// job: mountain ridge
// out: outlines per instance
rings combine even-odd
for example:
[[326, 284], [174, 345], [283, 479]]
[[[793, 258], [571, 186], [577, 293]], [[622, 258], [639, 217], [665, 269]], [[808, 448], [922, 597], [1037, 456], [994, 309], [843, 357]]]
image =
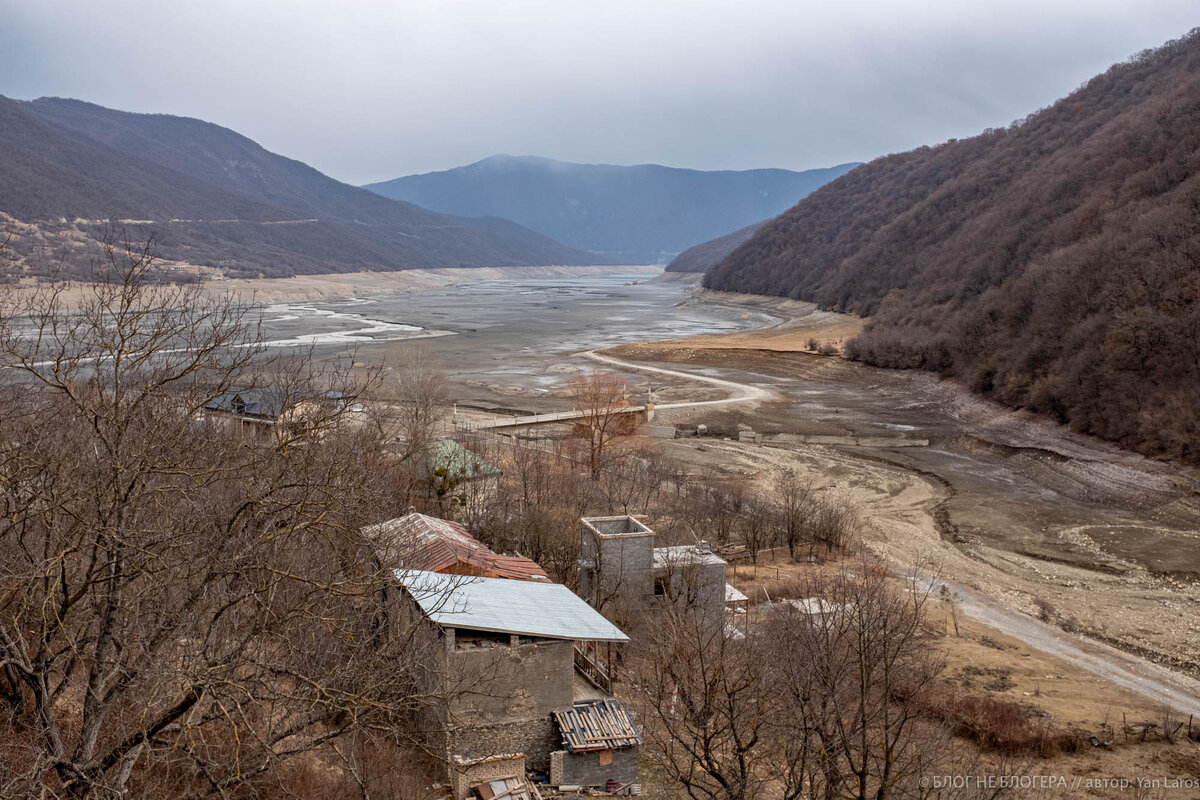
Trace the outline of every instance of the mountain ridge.
[[364, 187], [396, 200], [410, 201], [442, 213], [504, 216], [567, 245], [628, 262], [664, 263], [686, 248], [774, 216], [817, 187], [857, 165], [849, 164], [801, 172], [779, 169], [705, 171], [651, 164], [626, 166], [606, 164], [579, 164], [535, 156], [515, 156], [499, 154], [459, 167], [368, 184]]
[[762, 221], [693, 246], [682, 252], [666, 265], [665, 272], [694, 273], [706, 272], [731, 254], [735, 249], [748, 240], [760, 228], [768, 221]]
[[[217, 267], [242, 276], [472, 266], [528, 266], [605, 263], [603, 259], [565, 246], [518, 225], [442, 215], [341, 183], [299, 161], [272, 153], [241, 134], [207, 121], [161, 114], [135, 114], [57, 97], [22, 102], [0, 97], [0, 143], [6, 156], [0, 164], [0, 210], [22, 222], [38, 222], [60, 238], [79, 233], [95, 240], [116, 220], [152, 220], [121, 225], [132, 239], [156, 235], [159, 252], [166, 259]], [[17, 238], [16, 249], [33, 247]]]
[[1144, 452], [1200, 461], [1200, 309], [1200, 28], [1111, 68], [1068, 96], [1006, 128], [878, 159], [824, 186], [764, 227], [705, 275], [705, 286], [715, 289], [789, 296], [872, 317], [862, 335], [850, 343], [851, 356], [879, 366], [926, 369], [961, 379], [972, 389], [1011, 406], [1047, 414], [1080, 430]]

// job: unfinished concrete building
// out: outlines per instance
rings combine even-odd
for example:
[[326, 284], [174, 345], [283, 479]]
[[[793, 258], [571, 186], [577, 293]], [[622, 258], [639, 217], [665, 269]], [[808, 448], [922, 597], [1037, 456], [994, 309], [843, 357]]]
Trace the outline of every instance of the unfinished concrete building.
[[581, 520], [581, 544], [579, 578], [579, 593], [592, 607], [602, 611], [614, 603], [623, 602], [638, 608], [645, 607], [653, 594], [654, 532], [631, 516], [586, 517]]
[[[603, 683], [585, 655], [584, 646], [601, 647], [628, 642], [628, 637], [563, 585], [535, 581], [474, 577], [398, 569], [395, 576], [438, 645], [431, 648], [430, 691], [440, 699], [427, 713], [432, 716], [423, 727], [431, 733], [431, 744], [446, 753], [456, 798], [484, 796], [510, 779], [525, 779], [525, 770], [568, 785], [631, 790], [637, 780], [637, 750], [641, 740], [630, 718]], [[594, 719], [606, 726], [620, 720], [619, 735], [592, 739], [580, 748], [577, 728], [564, 729], [558, 720]], [[587, 710], [596, 702], [603, 704], [597, 718]]]
[[666, 603], [689, 610], [715, 623], [723, 621], [726, 605], [726, 562], [711, 551], [706, 543], [654, 548], [654, 532], [634, 517], [620, 516], [582, 518], [581, 524], [580, 595], [598, 610], [608, 613], [618, 609], [626, 613], [661, 608]]

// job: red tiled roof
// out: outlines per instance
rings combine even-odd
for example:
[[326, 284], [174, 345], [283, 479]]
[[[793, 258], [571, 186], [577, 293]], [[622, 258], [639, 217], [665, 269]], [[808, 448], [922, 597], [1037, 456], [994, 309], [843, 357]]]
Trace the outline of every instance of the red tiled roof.
[[364, 529], [364, 534], [374, 541], [385, 563], [393, 566], [433, 572], [465, 574], [543, 582], [550, 582], [549, 577], [535, 561], [519, 556], [500, 556], [471, 536], [468, 530], [460, 524], [414, 512]]

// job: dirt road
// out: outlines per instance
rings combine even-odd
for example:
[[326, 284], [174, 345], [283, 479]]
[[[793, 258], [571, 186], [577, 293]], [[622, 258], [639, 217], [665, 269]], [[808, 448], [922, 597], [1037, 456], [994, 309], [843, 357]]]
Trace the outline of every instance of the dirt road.
[[579, 355], [628, 371], [647, 372], [695, 381], [735, 392], [726, 398], [656, 404], [656, 410], [689, 409], [747, 403], [778, 399], [778, 393], [759, 386], [709, 376], [692, 372], [686, 372], [634, 363], [592, 351], [587, 351]]
[[[1200, 712], [1200, 502], [1200, 481], [1192, 470], [1134, 455], [1031, 416], [1013, 412], [974, 397], [952, 383], [924, 373], [884, 371], [802, 351], [822, 321], [814, 315], [813, 326], [774, 326], [756, 346], [753, 332], [630, 345], [606, 353], [614, 366], [661, 370], [665, 376], [724, 381], [737, 401], [752, 387], [773, 396], [752, 404], [724, 403], [716, 407], [660, 407], [663, 421], [734, 430], [737, 423], [759, 431], [863, 436], [889, 429], [931, 439], [925, 448], [775, 446], [709, 439], [679, 439], [666, 445], [685, 462], [754, 482], [782, 468], [798, 469], [824, 491], [838, 494], [861, 510], [865, 543], [894, 563], [952, 577], [966, 612], [1018, 639], [1161, 702]], [[1054, 624], [1048, 625], [1035, 618], [1039, 608]]]

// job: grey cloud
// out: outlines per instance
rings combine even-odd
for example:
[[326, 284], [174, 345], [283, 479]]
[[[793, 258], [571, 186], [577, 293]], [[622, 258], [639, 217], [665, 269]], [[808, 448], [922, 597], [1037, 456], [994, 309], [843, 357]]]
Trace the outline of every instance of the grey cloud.
[[0, 0], [4, 45], [0, 50], [0, 93], [15, 97], [70, 96], [126, 110], [192, 115], [234, 128], [278, 152], [303, 160], [342, 180], [358, 183], [454, 166], [498, 152], [541, 155], [584, 162], [659, 163], [708, 169], [773, 166], [803, 168], [864, 159], [1003, 125], [1053, 101], [1108, 65], [1183, 33], [1194, 23], [1194, 0], [1065, 2], [930, 0], [926, 2], [729, 2], [520, 0], [307, 2], [213, 0], [170, 3], [124, 0], [101, 4], [71, 0]]

